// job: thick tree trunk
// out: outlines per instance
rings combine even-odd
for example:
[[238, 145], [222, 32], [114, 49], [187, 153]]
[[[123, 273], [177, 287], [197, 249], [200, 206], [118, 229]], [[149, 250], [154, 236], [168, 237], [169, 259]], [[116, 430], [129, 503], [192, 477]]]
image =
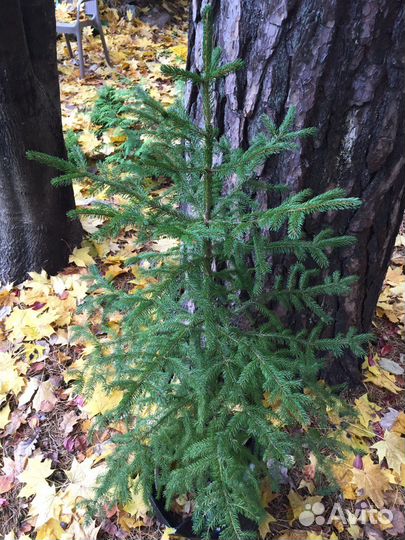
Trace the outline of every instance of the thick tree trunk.
[[[269, 114], [279, 123], [291, 105], [297, 106], [297, 127], [316, 126], [319, 131], [314, 140], [303, 143], [297, 155], [287, 154], [268, 161], [261, 174], [271, 182], [284, 182], [296, 191], [310, 186], [316, 194], [336, 186], [344, 187], [349, 195], [361, 197], [363, 206], [351, 215], [324, 216], [308, 225], [308, 232], [313, 233], [329, 225], [342, 234], [351, 234], [357, 237], [356, 247], [332, 256], [330, 268], [340, 270], [344, 274], [356, 274], [359, 278], [350, 296], [335, 302], [331, 309], [335, 319], [334, 332], [343, 332], [353, 325], [361, 331], [369, 331], [378, 297], [388, 265], [405, 206], [405, 158], [404, 154], [405, 56], [404, 24], [405, 8], [402, 0], [242, 0], [214, 0], [215, 36], [227, 62], [242, 57], [246, 62], [246, 69], [229, 77], [217, 88], [216, 117], [219, 130], [227, 135], [234, 146], [246, 146], [260, 127], [260, 115]], [[201, 65], [201, 11], [206, 1], [192, 0], [190, 16], [188, 67], [199, 69]], [[331, 382], [359, 381], [359, 364], [348, 355], [329, 369], [328, 377]], [[188, 87], [186, 96], [188, 109], [198, 120], [201, 116], [201, 102], [196, 87]]]
[[49, 182], [57, 174], [55, 170], [26, 159], [26, 150], [37, 150], [63, 158], [66, 154], [62, 131], [58, 76], [56, 60], [56, 37], [54, 7], [54, 0], [2, 0], [0, 11], [0, 235], [0, 282], [24, 280], [28, 271], [44, 269], [53, 274], [67, 264], [69, 252], [81, 241], [81, 228], [79, 222], [67, 219], [66, 212], [75, 207], [72, 188], [53, 188]]

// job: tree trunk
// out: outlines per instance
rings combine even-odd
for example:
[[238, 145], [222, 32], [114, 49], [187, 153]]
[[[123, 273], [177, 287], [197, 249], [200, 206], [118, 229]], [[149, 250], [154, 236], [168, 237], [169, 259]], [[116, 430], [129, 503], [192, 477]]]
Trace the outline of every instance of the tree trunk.
[[[288, 184], [294, 191], [310, 187], [316, 194], [337, 186], [344, 187], [348, 194], [362, 198], [363, 204], [356, 212], [321, 217], [307, 225], [308, 233], [314, 233], [327, 226], [332, 226], [338, 233], [354, 235], [357, 239], [356, 247], [331, 255], [331, 269], [358, 276], [358, 281], [349, 297], [336, 300], [330, 308], [335, 320], [333, 332], [345, 332], [351, 325], [366, 333], [370, 329], [378, 297], [388, 265], [405, 206], [404, 106], [405, 100], [404, 3], [400, 0], [241, 0], [213, 0], [216, 42], [222, 48], [224, 61], [231, 61], [239, 57], [245, 60], [246, 68], [237, 74], [230, 75], [217, 88], [216, 119], [219, 130], [227, 135], [233, 146], [246, 146], [260, 128], [260, 115], [269, 113], [278, 124], [292, 105], [297, 107], [297, 127], [316, 126], [319, 131], [313, 140], [302, 143], [296, 155], [289, 153], [267, 162], [261, 176], [271, 182]], [[192, 0], [190, 16], [188, 69], [201, 69], [201, 10], [207, 1]], [[327, 375], [331, 383], [360, 380], [359, 364], [350, 354], [329, 367]], [[189, 86], [186, 93], [187, 108], [198, 121], [201, 117], [201, 99], [196, 88]]]
[[2, 0], [0, 11], [0, 244], [0, 280], [4, 283], [10, 281], [21, 282], [29, 271], [37, 271], [43, 268], [50, 273], [55, 273], [67, 263], [70, 251], [81, 241], [81, 227], [79, 222], [68, 219], [66, 213], [75, 206], [72, 187], [53, 188], [49, 182], [58, 173], [50, 168], [28, 160], [26, 156], [27, 150], [38, 150], [64, 159], [66, 153], [62, 131], [58, 76], [56, 58], [56, 32], [53, 0]]

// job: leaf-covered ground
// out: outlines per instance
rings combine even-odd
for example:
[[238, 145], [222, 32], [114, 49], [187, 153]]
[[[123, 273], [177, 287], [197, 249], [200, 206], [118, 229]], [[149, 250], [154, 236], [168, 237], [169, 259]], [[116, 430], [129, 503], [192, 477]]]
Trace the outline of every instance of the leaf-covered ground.
[[[135, 270], [124, 268], [123, 261], [144, 247], [137, 242], [136, 231], [126, 231], [119, 239], [96, 244], [88, 239], [71, 256], [69, 266], [55, 277], [36, 272], [20, 286], [6, 285], [0, 291], [0, 539], [81, 540], [155, 539], [168, 538], [168, 533], [156, 524], [140, 493], [134, 492], [132, 501], [124, 507], [111, 509], [101, 518], [87, 522], [81, 500], [91, 497], [99, 474], [103, 472], [105, 457], [112, 451], [111, 436], [125, 428], [117, 423], [90, 440], [88, 433], [94, 417], [110, 408], [119, 395], [105, 395], [100, 387], [95, 387], [92, 395], [85, 398], [72, 392], [72, 367], [79, 368], [89, 351], [85, 343], [76, 343], [71, 338], [71, 327], [85, 323], [85, 315], [75, 313], [87, 292], [88, 284], [84, 277], [95, 261], [108, 278], [128, 290], [145, 286]], [[282, 489], [276, 494], [263, 485], [263, 503], [270, 513], [261, 528], [262, 538], [298, 539], [403, 538], [405, 526], [402, 489], [405, 475], [405, 415], [403, 409], [405, 346], [401, 339], [405, 334], [405, 233], [402, 229], [379, 303], [375, 325], [378, 341], [363, 364], [364, 384], [358, 395], [348, 397], [360, 412], [357, 420], [347, 427], [346, 443], [363, 449], [364, 456], [348, 454], [346, 462], [334, 467], [340, 489], [331, 493], [328, 482], [315, 476], [317, 465], [310, 453], [305, 470], [281, 471]], [[86, 30], [85, 43], [88, 76], [82, 82], [78, 77], [78, 67], [68, 57], [64, 41], [58, 42], [64, 127], [76, 131], [83, 150], [90, 159], [102, 158], [113, 153], [122, 142], [122, 134], [111, 129], [98, 136], [90, 121], [90, 112], [99, 88], [106, 83], [125, 88], [126, 79], [141, 83], [168, 104], [176, 91], [160, 74], [160, 63], [183, 63], [186, 51], [186, 2], [176, 2], [174, 7], [164, 3], [172, 20], [161, 29], [153, 25], [147, 8], [139, 12], [140, 20], [129, 13], [124, 18], [116, 10], [105, 10], [103, 16], [108, 22], [106, 33], [115, 68], [108, 68], [104, 63], [99, 37]], [[89, 195], [84, 188], [76, 192], [77, 204], [89, 204]], [[193, 503], [185, 497], [177, 501], [178, 509], [188, 513]], [[101, 222], [88, 220], [83, 223], [86, 232], [94, 232]], [[341, 421], [335, 411], [330, 411], [331, 432]], [[158, 251], [167, 248], [163, 242], [152, 247]], [[118, 313], [110, 324], [119, 326], [120, 317]], [[384, 509], [392, 511], [389, 521], [385, 519]], [[96, 333], [98, 320], [92, 320], [93, 329]], [[339, 515], [336, 504], [343, 510]]]

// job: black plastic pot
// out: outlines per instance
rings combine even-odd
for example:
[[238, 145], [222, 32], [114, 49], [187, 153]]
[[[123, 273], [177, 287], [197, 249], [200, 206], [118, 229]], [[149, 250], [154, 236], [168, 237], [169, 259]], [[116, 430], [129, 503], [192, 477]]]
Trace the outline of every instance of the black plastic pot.
[[193, 534], [192, 527], [192, 519], [189, 517], [183, 519], [180, 515], [165, 509], [165, 502], [160, 499], [158, 499], [154, 496], [150, 496], [150, 502], [154, 512], [155, 516], [160, 523], [168, 527], [175, 529], [173, 536], [181, 536], [190, 540], [201, 540]]
[[[154, 496], [150, 496], [150, 502], [157, 520], [162, 524], [168, 527], [174, 528], [176, 532], [172, 534], [175, 537], [180, 536], [189, 540], [202, 540], [194, 534], [192, 528], [192, 518], [188, 517], [184, 519], [180, 515], [165, 509], [165, 501]], [[257, 524], [241, 516], [240, 521], [242, 529], [246, 531], [258, 531]], [[221, 531], [219, 529], [211, 535], [211, 540], [218, 540]]]

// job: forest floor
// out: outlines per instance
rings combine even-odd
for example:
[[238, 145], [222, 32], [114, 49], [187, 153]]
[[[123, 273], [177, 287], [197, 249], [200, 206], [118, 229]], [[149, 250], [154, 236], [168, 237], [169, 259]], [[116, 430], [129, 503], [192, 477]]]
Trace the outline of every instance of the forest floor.
[[[86, 521], [82, 500], [92, 496], [97, 479], [104, 469], [104, 459], [112, 451], [111, 436], [125, 428], [117, 423], [90, 440], [88, 433], [94, 417], [108, 409], [119, 396], [105, 394], [99, 386], [88, 399], [74, 393], [71, 367], [79, 367], [89, 351], [85, 344], [71, 340], [71, 327], [85, 323], [87, 315], [76, 313], [77, 307], [88, 293], [88, 283], [84, 278], [92, 264], [97, 263], [104, 274], [118, 285], [136, 289], [145, 286], [135, 270], [124, 267], [125, 258], [143, 248], [137, 241], [136, 231], [127, 231], [119, 239], [96, 244], [89, 237], [72, 253], [69, 266], [55, 276], [35, 272], [20, 286], [6, 285], [0, 291], [0, 537], [6, 540], [149, 540], [169, 539], [170, 530], [157, 525], [140, 493], [134, 493], [133, 500], [125, 506], [109, 509], [103, 518]], [[268, 517], [260, 529], [261, 538], [327, 540], [404, 538], [403, 489], [405, 472], [405, 415], [403, 411], [405, 350], [405, 231], [401, 230], [378, 306], [375, 328], [377, 340], [363, 364], [363, 388], [349, 398], [359, 413], [357, 420], [347, 426], [346, 443], [363, 449], [363, 455], [348, 454], [346, 461], [334, 467], [339, 490], [332, 492], [326, 479], [316, 475], [316, 462], [310, 454], [304, 470], [283, 471], [282, 489], [277, 494], [263, 486], [263, 503], [268, 509]], [[63, 40], [58, 41], [58, 48], [64, 128], [77, 133], [83, 151], [90, 160], [96, 160], [112, 154], [122, 142], [122, 135], [113, 129], [98, 137], [89, 117], [99, 89], [105, 84], [124, 87], [131, 81], [142, 84], [167, 104], [173, 100], [176, 90], [160, 73], [160, 63], [184, 63], [187, 43], [186, 5], [170, 3], [170, 20], [162, 29], [152, 25], [161, 17], [145, 9], [139, 13], [141, 20], [129, 13], [124, 17], [112, 9], [103, 13], [109, 23], [106, 32], [114, 67], [109, 69], [104, 63], [99, 37], [85, 31], [85, 46], [88, 74], [85, 80], [78, 79], [78, 67], [69, 59]], [[89, 204], [89, 193], [83, 188], [76, 190], [77, 205]], [[96, 218], [82, 223], [89, 235], [102, 224]], [[178, 508], [186, 513], [192, 503], [185, 497], [177, 501]], [[341, 419], [330, 411], [331, 432], [339, 426]], [[120, 325], [118, 313], [110, 325]], [[165, 248], [164, 243], [153, 246], [157, 251]]]

